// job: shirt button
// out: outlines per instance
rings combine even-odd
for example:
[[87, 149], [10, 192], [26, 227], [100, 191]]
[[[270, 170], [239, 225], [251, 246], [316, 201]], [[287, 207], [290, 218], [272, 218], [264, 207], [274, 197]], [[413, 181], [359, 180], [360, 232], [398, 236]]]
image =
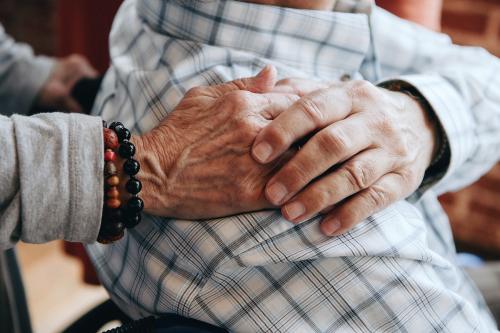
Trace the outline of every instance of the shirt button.
[[343, 74], [340, 78], [340, 80], [344, 82], [347, 81], [351, 80], [351, 75], [347, 74]]

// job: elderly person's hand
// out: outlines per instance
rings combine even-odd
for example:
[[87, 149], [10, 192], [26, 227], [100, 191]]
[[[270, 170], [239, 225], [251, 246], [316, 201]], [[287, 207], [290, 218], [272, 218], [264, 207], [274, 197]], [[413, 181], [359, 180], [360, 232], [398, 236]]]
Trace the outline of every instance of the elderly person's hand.
[[[304, 96], [288, 110], [282, 113], [257, 136], [252, 151], [254, 158], [264, 164], [274, 161], [300, 140], [308, 139], [299, 151], [266, 185], [266, 196], [273, 204], [282, 206], [282, 214], [289, 220], [296, 223], [306, 220], [320, 213], [327, 213], [321, 224], [321, 230], [328, 235], [337, 235], [347, 231], [357, 223], [394, 202], [406, 197], [415, 191], [421, 183], [424, 174], [431, 161], [435, 147], [435, 126], [424, 108], [408, 95], [383, 89], [364, 81], [339, 82], [326, 87], [320, 83], [304, 80], [288, 80], [277, 85], [277, 90], [299, 93]], [[300, 93], [302, 85], [305, 89]]]
[[140, 178], [144, 187], [141, 193], [145, 203], [145, 211], [155, 215], [188, 219], [195, 219], [224, 216], [274, 207], [263, 196], [265, 185], [277, 168], [283, 164], [282, 158], [265, 165], [255, 162], [250, 153], [252, 144], [259, 131], [281, 112], [288, 109], [300, 97], [290, 94], [267, 93], [276, 85], [276, 73], [274, 68], [268, 66], [256, 77], [238, 80], [217, 86], [198, 87], [189, 91], [177, 107], [159, 126], [143, 136], [131, 139], [136, 144], [141, 168]]
[[82, 112], [82, 108], [78, 103], [71, 95], [74, 86], [80, 79], [87, 78], [94, 78], [98, 76], [98, 72], [94, 69], [86, 59], [79, 55], [72, 55], [65, 58], [58, 59], [51, 74], [39, 93], [36, 103], [36, 106], [49, 109], [56, 109], [61, 111], [78, 112]]

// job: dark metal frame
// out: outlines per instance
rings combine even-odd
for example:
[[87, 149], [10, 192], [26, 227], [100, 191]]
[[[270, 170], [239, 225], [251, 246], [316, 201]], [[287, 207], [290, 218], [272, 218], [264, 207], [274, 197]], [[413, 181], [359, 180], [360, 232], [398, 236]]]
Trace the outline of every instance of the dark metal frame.
[[8, 305], [8, 310], [10, 314], [10, 319], [11, 329], [13, 333], [30, 333], [32, 332], [28, 306], [26, 300], [22, 277], [17, 261], [17, 257], [15, 249], [13, 248], [0, 253], [0, 273], [1, 271], [0, 281], [3, 285], [5, 292], [5, 297], [6, 299], [1, 302]]

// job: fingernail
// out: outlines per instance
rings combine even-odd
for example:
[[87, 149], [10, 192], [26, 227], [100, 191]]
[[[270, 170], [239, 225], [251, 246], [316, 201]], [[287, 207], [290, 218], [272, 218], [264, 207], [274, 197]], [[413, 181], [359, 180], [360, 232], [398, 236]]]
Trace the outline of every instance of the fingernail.
[[304, 214], [306, 210], [304, 205], [302, 203], [298, 202], [293, 202], [283, 207], [283, 209], [287, 218], [292, 221]]
[[276, 205], [280, 204], [287, 194], [287, 192], [286, 188], [283, 184], [279, 183], [275, 183], [269, 187], [267, 191], [268, 197], [271, 202]]
[[340, 222], [334, 219], [330, 220], [328, 220], [323, 222], [322, 224], [322, 228], [324, 233], [329, 236], [334, 236], [337, 231], [341, 228], [341, 226]]
[[253, 154], [258, 161], [262, 163], [267, 161], [271, 155], [272, 153], [272, 149], [271, 145], [264, 141], [256, 145], [253, 150]]

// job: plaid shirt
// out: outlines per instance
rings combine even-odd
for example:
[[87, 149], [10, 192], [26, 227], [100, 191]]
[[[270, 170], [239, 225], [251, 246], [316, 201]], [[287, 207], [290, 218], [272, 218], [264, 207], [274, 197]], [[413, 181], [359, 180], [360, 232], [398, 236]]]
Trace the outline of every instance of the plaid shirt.
[[455, 251], [448, 220], [436, 198], [441, 191], [458, 188], [473, 181], [499, 158], [500, 136], [492, 131], [500, 128], [499, 101], [499, 61], [482, 50], [453, 46], [447, 37], [423, 29], [375, 8], [369, 16], [339, 0], [336, 12], [308, 11], [231, 1], [127, 0], [116, 17], [110, 40], [112, 61], [94, 111], [108, 120], [118, 119], [141, 133], [151, 130], [173, 109], [188, 89], [195, 86], [213, 84], [256, 74], [266, 64], [276, 65], [280, 77], [303, 77], [332, 80], [345, 74], [375, 82], [393, 78], [410, 83], [429, 101], [441, 121], [450, 142], [451, 161], [445, 176], [415, 204], [401, 201], [367, 219], [345, 235], [328, 239], [320, 233], [317, 218], [296, 226], [288, 222], [276, 211], [264, 211], [205, 221], [189, 221], [149, 216], [121, 241], [109, 246], [91, 245], [89, 250], [102, 282], [118, 305], [132, 317], [175, 313], [241, 332], [357, 332], [412, 331], [486, 332], [494, 329], [495, 325], [478, 291], [455, 262]]

